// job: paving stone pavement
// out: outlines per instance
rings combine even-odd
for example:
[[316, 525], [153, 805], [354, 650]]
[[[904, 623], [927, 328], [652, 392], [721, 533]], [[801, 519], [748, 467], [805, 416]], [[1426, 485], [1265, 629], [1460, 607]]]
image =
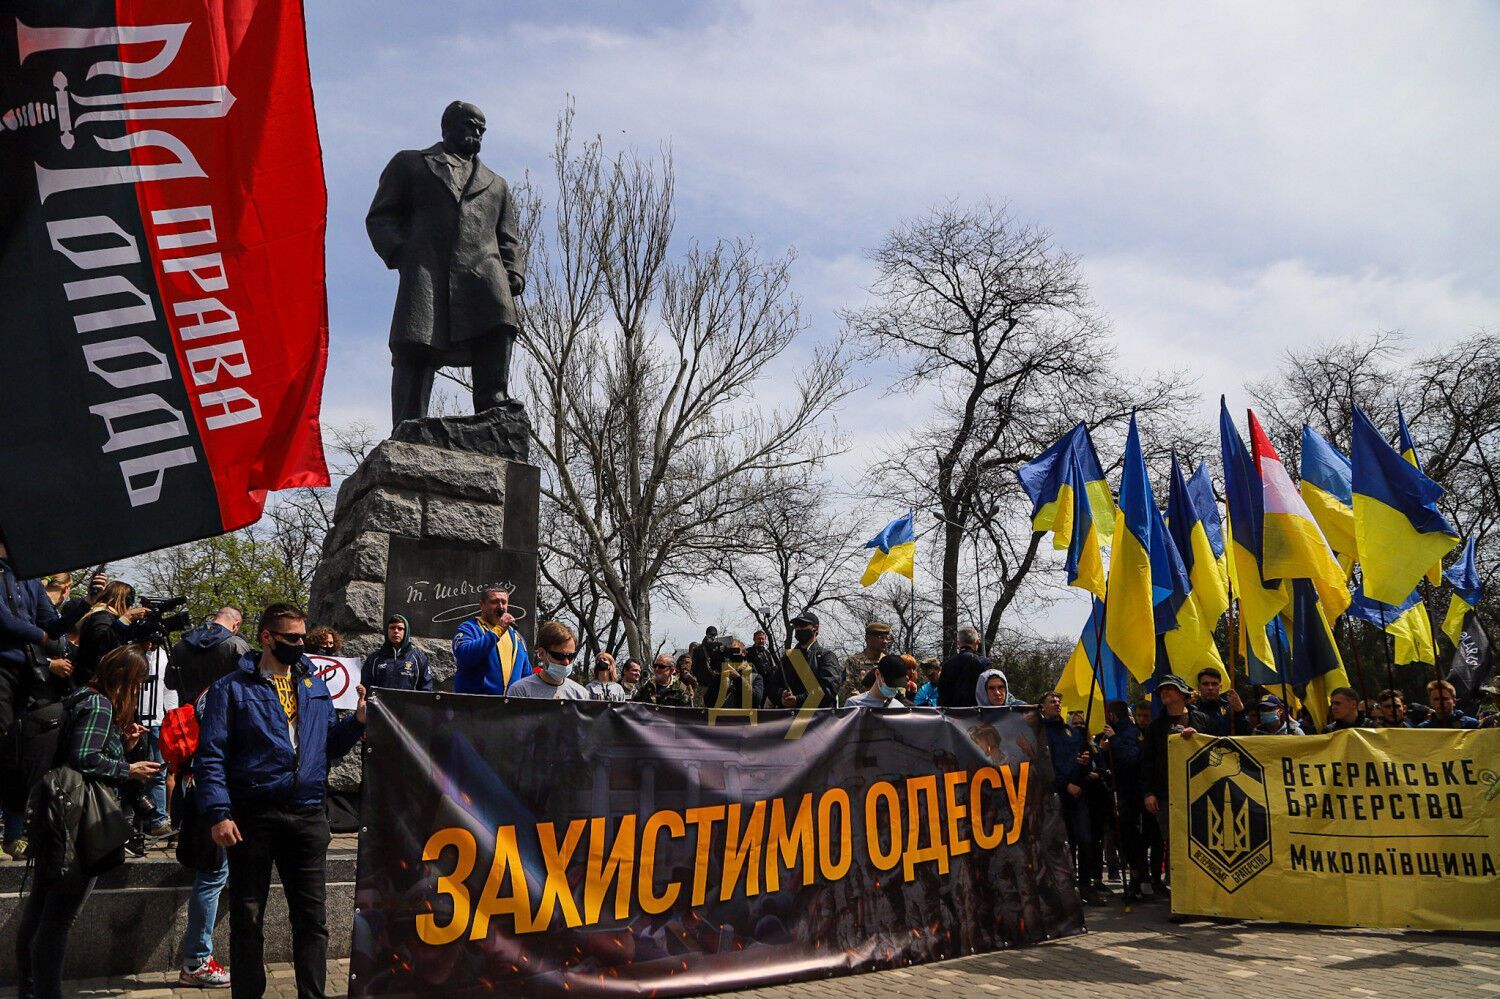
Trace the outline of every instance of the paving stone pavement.
[[[906, 969], [820, 980], [734, 993], [737, 999], [883, 999], [887, 997], [1032, 996], [1046, 999], [1255, 995], [1276, 999], [1338, 995], [1357, 999], [1374, 996], [1477, 997], [1500, 995], [1500, 936], [1409, 931], [1307, 928], [1278, 924], [1199, 921], [1171, 924], [1164, 905], [1147, 903], [1127, 912], [1118, 904], [1089, 911], [1089, 934], [1032, 948], [976, 956]], [[135, 999], [203, 996], [202, 990], [176, 988], [176, 973], [65, 983], [65, 997], [130, 996]], [[296, 993], [290, 965], [271, 967], [269, 999], [294, 999]], [[348, 961], [329, 963], [328, 995], [346, 996]], [[14, 988], [0, 991], [0, 997], [15, 996]]]

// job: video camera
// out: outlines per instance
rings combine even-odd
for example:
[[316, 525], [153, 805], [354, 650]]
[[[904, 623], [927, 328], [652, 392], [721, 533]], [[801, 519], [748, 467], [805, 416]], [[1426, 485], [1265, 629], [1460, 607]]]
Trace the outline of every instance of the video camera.
[[147, 644], [159, 649], [165, 649], [169, 643], [170, 633], [188, 629], [192, 623], [191, 613], [186, 609], [187, 598], [183, 596], [154, 597], [142, 596], [139, 602], [148, 612], [130, 624], [128, 641]]

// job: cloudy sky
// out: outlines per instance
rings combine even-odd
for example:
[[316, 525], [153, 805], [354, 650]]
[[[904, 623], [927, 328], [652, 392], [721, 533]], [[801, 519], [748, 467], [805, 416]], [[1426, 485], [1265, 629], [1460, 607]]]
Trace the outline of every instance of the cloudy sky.
[[[1008, 201], [1018, 217], [1050, 227], [1061, 246], [1082, 256], [1085, 273], [1130, 365], [1186, 367], [1197, 379], [1205, 405], [1266, 370], [1288, 346], [1380, 329], [1404, 331], [1420, 345], [1495, 326], [1500, 315], [1500, 188], [1493, 176], [1500, 159], [1500, 7], [1483, 4], [1192, 4], [636, 2], [371, 1], [308, 4], [311, 59], [330, 195], [328, 250], [332, 358], [323, 411], [329, 424], [361, 419], [388, 429], [386, 333], [396, 285], [367, 244], [362, 222], [380, 170], [393, 151], [432, 144], [443, 105], [455, 98], [476, 102], [490, 118], [483, 160], [513, 181], [529, 172], [545, 191], [555, 119], [570, 95], [577, 101], [577, 132], [649, 152], [669, 142], [676, 164], [679, 234], [683, 239], [752, 236], [768, 251], [796, 249], [795, 282], [813, 338], [837, 333], [836, 309], [861, 304], [871, 272], [862, 255], [895, 222], [951, 199]], [[888, 438], [922, 417], [881, 394], [893, 373], [875, 366], [840, 418], [854, 445], [840, 473], [854, 476]], [[1057, 609], [1031, 623], [1042, 634], [1070, 629]], [[700, 620], [716, 614], [717, 598], [705, 594]]]

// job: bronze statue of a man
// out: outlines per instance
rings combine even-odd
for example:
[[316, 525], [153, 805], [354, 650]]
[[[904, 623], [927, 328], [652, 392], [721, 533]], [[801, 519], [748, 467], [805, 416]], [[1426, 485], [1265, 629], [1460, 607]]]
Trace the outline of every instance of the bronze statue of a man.
[[365, 223], [372, 246], [387, 266], [400, 272], [399, 289], [389, 337], [393, 369], [391, 396], [393, 425], [427, 415], [434, 375], [442, 366], [471, 366], [474, 412], [479, 413], [507, 401], [510, 354], [520, 328], [514, 299], [524, 291], [524, 262], [514, 201], [507, 183], [477, 159], [486, 123], [483, 113], [471, 104], [455, 101], [446, 108], [441, 119], [442, 141], [426, 149], [399, 151], [384, 170]]

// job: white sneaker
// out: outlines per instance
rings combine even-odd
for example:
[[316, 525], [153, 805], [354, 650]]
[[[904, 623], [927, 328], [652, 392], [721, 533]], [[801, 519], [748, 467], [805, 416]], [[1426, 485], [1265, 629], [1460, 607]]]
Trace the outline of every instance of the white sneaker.
[[184, 967], [179, 972], [179, 985], [208, 989], [219, 989], [231, 987], [231, 973], [213, 958], [210, 957], [195, 969]]

